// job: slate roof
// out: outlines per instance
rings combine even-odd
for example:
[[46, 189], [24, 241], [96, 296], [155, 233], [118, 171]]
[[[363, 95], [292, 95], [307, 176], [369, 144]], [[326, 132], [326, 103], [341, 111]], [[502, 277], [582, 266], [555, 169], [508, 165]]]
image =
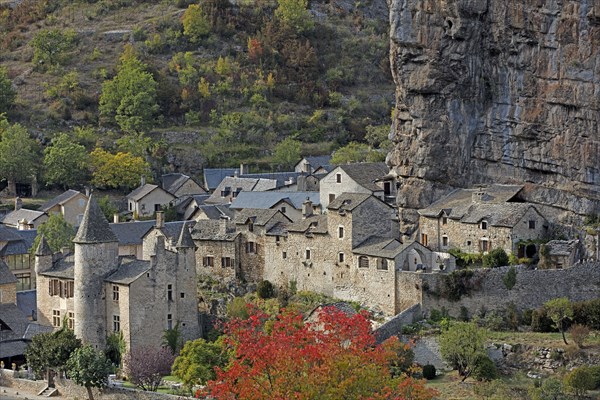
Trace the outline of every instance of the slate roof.
[[105, 279], [106, 282], [109, 282], [129, 285], [136, 280], [145, 273], [150, 270], [151, 266], [150, 261], [142, 260], [131, 260], [123, 258], [117, 270], [106, 278]]
[[[281, 172], [263, 173], [247, 174], [239, 175], [240, 178], [253, 178], [261, 180], [258, 185], [264, 185], [269, 187], [271, 189], [266, 189], [264, 190], [277, 189], [297, 182], [297, 177], [303, 174], [303, 172]], [[273, 183], [267, 181], [276, 181], [274, 188]], [[292, 179], [290, 184], [290, 178]]]
[[118, 240], [116, 236], [111, 229], [95, 198], [92, 194], [89, 199], [79, 228], [73, 242], [82, 244], [89, 243], [100, 243], [117, 242]]
[[0, 285], [16, 283], [18, 280], [10, 270], [8, 266], [4, 261], [0, 260]]
[[158, 187], [157, 185], [149, 184], [145, 184], [135, 189], [126, 196], [127, 198], [137, 202], [143, 198], [156, 189], [164, 191], [163, 189]]
[[239, 168], [204, 168], [203, 173], [204, 177], [205, 185], [208, 190], [213, 190], [217, 188], [225, 177], [233, 177], [240, 172]]
[[55, 329], [53, 327], [44, 325], [41, 325], [37, 323], [29, 323], [24, 334], [23, 335], [23, 339], [27, 340], [31, 340], [34, 336], [43, 333], [51, 332]]
[[19, 291], [16, 293], [17, 299], [17, 305], [20, 310], [26, 315], [30, 315], [37, 313], [37, 292], [34, 288], [33, 290]]
[[233, 210], [230, 210], [229, 204], [219, 204], [211, 205], [205, 204], [198, 207], [197, 210], [202, 210], [209, 219], [218, 220], [222, 217], [225, 216], [231, 219], [233, 218], [234, 214]]
[[[325, 155], [323, 156], [307, 156], [303, 157], [303, 160], [307, 160], [310, 165], [313, 171], [316, 170], [321, 167], [327, 170], [327, 171], [331, 171], [332, 168], [331, 163], [331, 155]], [[296, 164], [299, 164], [302, 160], [301, 161]]]
[[247, 208], [236, 212], [233, 221], [236, 224], [245, 224], [249, 218], [251, 219], [254, 225], [261, 226], [265, 225], [279, 212], [278, 210], [264, 209], [251, 209]]
[[523, 187], [522, 185], [506, 185], [494, 184], [479, 188], [467, 189], [457, 189], [446, 196], [427, 207], [418, 211], [420, 215], [430, 217], [439, 217], [443, 211], [448, 217], [454, 219], [460, 219], [468, 212], [470, 207], [474, 204], [473, 199], [473, 195], [483, 189], [485, 193], [481, 203], [484, 204], [503, 204], [511, 201]]
[[353, 316], [357, 314], [356, 309], [350, 304], [346, 302], [337, 302], [333, 303], [323, 304], [316, 307], [310, 312], [306, 318], [306, 321], [312, 323], [318, 323], [321, 313], [325, 311], [329, 313], [334, 310], [341, 311], [347, 316]]
[[577, 248], [579, 244], [579, 240], [551, 240], [545, 244], [549, 256], [570, 256]]
[[288, 228], [289, 224], [288, 223], [280, 222], [276, 222], [266, 233], [266, 235], [273, 236], [287, 236], [288, 232]]
[[328, 205], [328, 209], [340, 211], [351, 211], [353, 210], [373, 195], [369, 194], [361, 193], [343, 193], [337, 197]]
[[110, 227], [114, 234], [115, 234], [120, 245], [138, 245], [142, 243], [142, 240], [146, 233], [155, 226], [156, 220], [148, 220], [146, 221], [135, 221], [119, 223], [111, 223]]
[[179, 248], [193, 248], [196, 246], [195, 245], [191, 236], [190, 229], [193, 225], [192, 223], [187, 223], [182, 225], [182, 227], [176, 247]]
[[0, 250], [0, 255], [2, 256], [23, 254], [27, 254], [31, 248], [37, 234], [37, 230], [34, 229], [30, 230], [22, 230], [20, 231], [15, 228], [0, 225], [0, 242], [7, 242]]
[[72, 256], [70, 256], [61, 258], [53, 263], [52, 267], [45, 271], [40, 274], [42, 275], [62, 279], [74, 279], [74, 262]]
[[70, 189], [55, 197], [42, 205], [39, 209], [46, 212], [52, 208], [57, 205], [61, 205], [65, 203], [74, 197], [81, 193], [75, 190]]
[[[276, 181], [263, 179], [253, 178], [227, 177], [222, 180], [222, 181], [211, 196], [206, 201], [207, 204], [224, 203], [229, 201], [229, 196], [235, 193], [239, 193], [243, 191], [265, 191], [277, 188], [276, 187]], [[223, 191], [226, 197], [220, 196]]]
[[460, 220], [462, 223], [477, 224], [484, 219], [492, 226], [508, 227], [513, 228], [529, 209], [535, 207], [527, 203], [505, 203], [503, 204], [475, 204], [471, 205], [464, 216]]
[[374, 238], [353, 249], [353, 253], [363, 255], [393, 259], [413, 243], [404, 244], [396, 239], [384, 238]]
[[313, 215], [311, 216], [300, 220], [292, 224], [288, 225], [288, 232], [297, 232], [312, 233], [325, 234], [328, 232], [327, 227], [327, 215]]
[[165, 236], [171, 243], [175, 244], [178, 239], [181, 233], [182, 227], [189, 222], [185, 221], [171, 221], [173, 222], [168, 222], [164, 224], [163, 228], [161, 228], [161, 231]]
[[196, 181], [194, 179], [184, 174], [178, 173], [171, 173], [162, 175], [161, 179], [162, 185], [161, 185], [164, 190], [174, 195], [188, 180]]
[[203, 194], [201, 195], [189, 195], [181, 198], [184, 199], [177, 205], [177, 209], [178, 213], [183, 214], [190, 205], [194, 202], [194, 208], [204, 204], [205, 200], [211, 196], [208, 194]]
[[0, 304], [0, 325], [9, 329], [7, 330], [3, 330], [0, 339], [0, 358], [11, 357], [24, 354], [27, 344], [23, 339], [23, 337], [30, 323], [26, 315], [18, 308], [16, 304], [9, 303]]
[[268, 191], [266, 192], [242, 192], [235, 198], [231, 204], [231, 209], [242, 209], [246, 208], [263, 209], [269, 209], [278, 203], [282, 200], [287, 200], [295, 209], [302, 209], [302, 203], [308, 198], [312, 201], [313, 205], [319, 205], [320, 201], [319, 192], [292, 192]]
[[[231, 222], [222, 220], [198, 220], [191, 233], [194, 240], [204, 240], [227, 241], [233, 241], [240, 233], [235, 231], [235, 225]], [[226, 229], [225, 233], [221, 233], [221, 224], [226, 223]]]
[[389, 173], [389, 168], [384, 162], [380, 162], [378, 163], [355, 163], [342, 165], [338, 166], [351, 178], [357, 183], [369, 190], [374, 191], [381, 191], [383, 189], [374, 183]]
[[35, 252], [36, 257], [37, 256], [45, 256], [52, 255], [53, 253], [44, 235], [42, 233], [41, 239]]
[[22, 208], [18, 210], [14, 210], [10, 212], [3, 218], [2, 223], [6, 225], [13, 226], [18, 226], [18, 222], [24, 219], [31, 223], [32, 223], [39, 218], [48, 214], [42, 211], [32, 210]]
[[1, 225], [0, 226], [0, 241], [2, 242], [17, 241], [22, 240], [22, 238], [18, 230], [14, 228]]

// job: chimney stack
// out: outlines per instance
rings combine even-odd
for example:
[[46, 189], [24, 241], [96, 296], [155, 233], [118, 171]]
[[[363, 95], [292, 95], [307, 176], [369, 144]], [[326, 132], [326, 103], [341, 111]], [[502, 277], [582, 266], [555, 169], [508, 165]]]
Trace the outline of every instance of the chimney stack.
[[20, 197], [16, 197], [15, 200], [15, 204], [14, 208], [16, 210], [14, 211], [19, 210], [22, 208], [22, 199]]
[[239, 173], [240, 175], [244, 175], [249, 173], [248, 169], [248, 165], [242, 163], [240, 164]]
[[476, 191], [472, 193], [472, 202], [475, 203], [481, 203], [483, 200], [484, 202], [485, 193], [484, 188], [481, 187], [476, 190]]
[[90, 188], [86, 186], [85, 189], [85, 194], [89, 199], [89, 197], [91, 193], [91, 192]]
[[146, 183], [146, 179], [144, 175], [143, 174], [140, 178], [141, 187], [142, 185], [143, 187]]
[[227, 234], [227, 225], [229, 218], [223, 215], [222, 215], [219, 220], [219, 234], [224, 236], [225, 235]]
[[161, 229], [159, 228], [164, 228], [164, 213], [161, 211], [157, 211], [156, 214], [156, 220], [155, 227]]
[[18, 221], [18, 230], [27, 230], [31, 229], [31, 227], [29, 223], [26, 219], [23, 219]]
[[114, 213], [113, 216], [113, 221], [114, 223], [118, 223], [120, 222], [119, 219], [119, 215], [118, 213]]
[[313, 208], [312, 201], [307, 196], [307, 199], [303, 202], [302, 207], [302, 215], [304, 219], [309, 217], [313, 215]]

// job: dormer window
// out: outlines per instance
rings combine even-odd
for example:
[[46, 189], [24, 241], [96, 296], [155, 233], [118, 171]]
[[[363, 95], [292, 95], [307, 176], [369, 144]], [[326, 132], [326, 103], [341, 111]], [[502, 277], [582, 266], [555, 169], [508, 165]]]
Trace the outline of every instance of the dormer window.
[[483, 230], [487, 230], [488, 228], [488, 222], [484, 220], [485, 221], [481, 221], [480, 226], [481, 229]]
[[447, 225], [448, 220], [446, 216], [443, 216], [442, 219], [442, 225]]
[[534, 220], [529, 220], [528, 223], [529, 229], [536, 229], [536, 221]]

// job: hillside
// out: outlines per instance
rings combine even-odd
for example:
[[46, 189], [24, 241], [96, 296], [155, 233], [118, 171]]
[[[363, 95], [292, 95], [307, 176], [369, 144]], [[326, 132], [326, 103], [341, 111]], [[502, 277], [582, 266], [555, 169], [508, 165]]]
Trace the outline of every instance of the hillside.
[[[377, 149], [387, 136], [393, 99], [393, 85], [389, 71], [387, 7], [382, 0], [352, 3], [347, 1], [311, 2], [308, 13], [301, 8], [303, 2], [245, 1], [232, 4], [225, 0], [208, 0], [197, 6], [192, 0], [134, 1], [130, 0], [46, 1], [25, 0], [21, 2], [2, 2], [0, 9], [0, 60], [16, 91], [16, 98], [6, 114], [10, 123], [20, 123], [45, 145], [59, 132], [65, 132], [91, 151], [96, 143], [111, 152], [128, 151], [145, 156], [153, 165], [155, 175], [167, 169], [197, 175], [204, 166], [230, 166], [245, 162], [266, 171], [289, 167], [281, 158], [273, 159], [275, 146], [287, 137], [301, 142], [301, 154], [325, 154], [352, 141], [364, 141], [367, 130], [372, 133], [370, 143]], [[145, 125], [125, 126], [112, 114], [99, 110], [104, 84], [117, 76], [120, 58], [127, 46], [155, 82], [156, 108]], [[85, 135], [72, 133], [73, 127], [85, 127]], [[186, 15], [200, 19], [183, 26]], [[122, 109], [135, 109], [139, 104], [119, 104]], [[186, 12], [191, 5], [198, 13]]]

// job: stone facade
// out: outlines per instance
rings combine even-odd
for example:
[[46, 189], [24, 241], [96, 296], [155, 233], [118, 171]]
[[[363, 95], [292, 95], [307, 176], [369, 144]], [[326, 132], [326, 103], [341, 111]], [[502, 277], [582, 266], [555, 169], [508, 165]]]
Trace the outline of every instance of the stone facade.
[[88, 196], [82, 193], [71, 190], [66, 192], [61, 196], [65, 195], [65, 200], [63, 201], [54, 202], [46, 209], [43, 205], [41, 209], [49, 215], [56, 213], [60, 213], [67, 222], [74, 226], [79, 226], [88, 201]]
[[15, 304], [17, 303], [16, 296], [16, 282], [12, 282], [14, 283], [0, 284], [0, 304], [5, 303]]
[[155, 185], [144, 185], [151, 188], [141, 196], [137, 196], [134, 194], [145, 186], [139, 188], [128, 195], [128, 211], [135, 213], [140, 217], [145, 217], [152, 216], [156, 211], [160, 211], [162, 207], [167, 205], [175, 199], [175, 197], [161, 188]]

